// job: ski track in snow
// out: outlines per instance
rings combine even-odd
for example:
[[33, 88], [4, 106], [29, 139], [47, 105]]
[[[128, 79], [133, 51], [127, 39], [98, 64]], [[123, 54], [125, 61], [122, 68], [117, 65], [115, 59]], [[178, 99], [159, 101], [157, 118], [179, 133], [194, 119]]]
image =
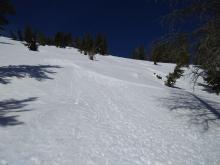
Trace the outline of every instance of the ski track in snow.
[[[179, 87], [184, 89], [171, 89], [164, 86], [163, 82], [155, 77], [154, 73], [161, 75], [164, 79], [167, 73], [173, 71], [174, 65], [170, 64], [160, 64], [156, 67], [150, 62], [133, 60], [110, 56], [97, 56], [97, 61], [89, 61], [87, 57], [78, 53], [76, 49], [60, 49], [53, 47], [40, 47], [39, 52], [30, 52], [21, 43], [1, 37], [0, 41], [10, 43], [6, 45], [0, 44], [0, 74], [2, 70], [10, 72], [7, 76], [0, 76], [0, 80], [10, 80], [8, 84], [0, 84], [0, 165], [98, 165], [191, 165], [220, 165], [220, 121], [210, 110], [215, 113], [220, 111], [220, 97], [203, 91], [199, 88], [194, 92], [187, 85], [187, 80], [182, 79], [178, 81]], [[36, 66], [40, 65], [49, 67], [45, 70], [35, 70], [44, 76], [43, 80], [37, 80], [34, 73], [32, 78], [26, 76], [22, 78], [10, 77], [11, 72], [16, 75], [18, 70], [7, 70], [1, 67], [10, 65], [17, 66], [23, 65]], [[60, 66], [55, 69], [51, 66]], [[49, 78], [45, 77], [43, 71]], [[28, 69], [26, 75], [30, 73]]]

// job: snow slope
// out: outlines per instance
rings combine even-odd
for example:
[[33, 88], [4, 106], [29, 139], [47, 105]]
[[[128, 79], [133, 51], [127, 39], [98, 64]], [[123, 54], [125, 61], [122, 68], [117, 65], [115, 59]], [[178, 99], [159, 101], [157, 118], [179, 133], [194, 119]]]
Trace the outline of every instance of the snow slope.
[[[174, 64], [160, 64], [156, 66], [150, 62], [133, 60], [110, 56], [96, 56], [96, 61], [91, 61], [85, 56], [80, 54], [77, 50], [72, 48], [60, 49], [53, 47], [40, 47], [38, 52], [31, 52], [20, 43], [1, 36], [0, 41], [0, 159], [0, 165], [149, 165], [220, 165], [220, 97], [206, 91], [201, 83], [193, 93], [192, 87], [189, 83], [190, 77], [186, 76], [177, 82], [178, 88], [172, 89], [164, 86], [165, 76], [174, 69]], [[156, 79], [154, 73], [161, 75], [163, 80]]]

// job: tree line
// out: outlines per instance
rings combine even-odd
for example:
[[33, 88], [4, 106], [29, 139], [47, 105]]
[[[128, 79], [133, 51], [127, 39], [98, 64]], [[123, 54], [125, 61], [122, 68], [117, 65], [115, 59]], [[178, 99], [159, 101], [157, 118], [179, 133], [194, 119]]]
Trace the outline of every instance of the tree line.
[[108, 51], [108, 47], [107, 40], [105, 36], [101, 34], [97, 34], [94, 38], [91, 34], [87, 33], [82, 37], [79, 37], [73, 38], [72, 33], [58, 32], [53, 36], [55, 37], [49, 37], [44, 34], [45, 33], [34, 31], [30, 26], [26, 26], [28, 27], [25, 27], [24, 31], [20, 30], [15, 31], [17, 32], [10, 31], [11, 38], [15, 40], [24, 41], [32, 45], [36, 45], [38, 44], [43, 46], [48, 45], [52, 45], [61, 48], [70, 47], [74, 47], [78, 49], [82, 53], [86, 55], [92, 54], [96, 54], [107, 55]]
[[[97, 34], [94, 38], [90, 33], [86, 33], [84, 36], [80, 37], [73, 38], [71, 33], [59, 32], [57, 32], [54, 36], [50, 37], [46, 36], [44, 33], [35, 31], [34, 29], [29, 26], [25, 26], [24, 30], [10, 31], [10, 37], [15, 40], [21, 41], [25, 41], [26, 43], [25, 44], [29, 49], [33, 51], [37, 51], [38, 49], [38, 45], [42, 45], [43, 46], [47, 45], [51, 46], [52, 45], [61, 48], [70, 47], [74, 47], [78, 49], [82, 53], [86, 55], [88, 55], [91, 60], [95, 54], [107, 55], [108, 51], [108, 45], [107, 40], [105, 36], [101, 34]], [[13, 5], [11, 4], [10, 0], [0, 0], [0, 35], [3, 30], [4, 30], [4, 26], [8, 24], [9, 22], [7, 18], [7, 15], [11, 15], [15, 14], [15, 9]]]

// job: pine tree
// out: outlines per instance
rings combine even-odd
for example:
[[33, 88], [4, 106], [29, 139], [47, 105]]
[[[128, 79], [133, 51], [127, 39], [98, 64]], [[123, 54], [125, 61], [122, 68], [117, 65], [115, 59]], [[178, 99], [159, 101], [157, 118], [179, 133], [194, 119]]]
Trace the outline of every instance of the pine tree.
[[174, 87], [175, 84], [177, 79], [178, 79], [183, 76], [184, 71], [185, 70], [181, 69], [182, 65], [176, 65], [176, 66], [173, 73], [169, 73], [168, 77], [167, 75], [167, 80], [165, 81], [165, 85], [169, 87]]
[[63, 47], [63, 36], [61, 32], [57, 32], [55, 35], [54, 39], [54, 43], [56, 47]]
[[75, 42], [75, 47], [79, 49], [81, 46], [81, 38], [80, 37], [76, 37]]
[[86, 44], [86, 40], [85, 35], [82, 39], [81, 49], [83, 54], [86, 55], [87, 55], [86, 46], [87, 42]]
[[24, 34], [24, 40], [26, 41], [26, 45], [29, 49], [33, 51], [37, 51], [38, 50], [37, 39], [37, 33], [32, 31], [31, 27], [27, 26], [25, 29]]
[[17, 37], [15, 33], [11, 30], [10, 32], [10, 36], [13, 40], [17, 40]]
[[31, 42], [29, 43], [28, 48], [33, 51], [38, 51], [38, 46], [36, 41], [37, 40], [33, 38]]
[[184, 65], [188, 65], [189, 63], [189, 58], [190, 60], [188, 41], [188, 35], [184, 33], [174, 33], [168, 36], [167, 36], [159, 41], [154, 43], [153, 45], [152, 52], [152, 59], [154, 62], [154, 64], [157, 64], [157, 62], [174, 63]]
[[32, 42], [33, 38], [33, 33], [31, 27], [27, 26], [26, 25], [24, 32], [24, 40], [28, 43]]
[[66, 46], [71, 47], [73, 47], [73, 41], [72, 34], [70, 33], [66, 33], [68, 34], [64, 34], [64, 44], [65, 48]]
[[23, 41], [24, 39], [23, 40], [23, 35], [21, 30], [17, 30], [17, 34], [18, 38], [19, 41]]
[[107, 55], [108, 51], [108, 47], [107, 40], [105, 36], [102, 36], [102, 41], [100, 47], [100, 52], [98, 52], [102, 55]]
[[132, 58], [134, 59], [141, 60], [145, 60], [146, 59], [146, 55], [144, 46], [140, 46], [136, 48], [132, 54]]
[[85, 55], [89, 54], [90, 51], [92, 51], [94, 45], [93, 42], [92, 36], [88, 33], [84, 36], [83, 41], [83, 45], [82, 43], [84, 54]]
[[80, 37], [77, 37], [75, 41], [75, 46], [78, 50], [79, 48], [79, 50], [82, 54], [83, 49], [82, 51], [82, 41]]
[[10, 2], [10, 0], [0, 0], [0, 30], [3, 30], [4, 29], [3, 26], [9, 23], [9, 22], [6, 17], [7, 15], [11, 15], [15, 14], [15, 10], [13, 6]]
[[39, 33], [38, 34], [37, 40], [40, 45], [45, 46], [46, 44], [46, 38], [44, 34], [44, 33], [41, 32]]
[[157, 62], [163, 62], [162, 58], [166, 53], [166, 51], [164, 51], [168, 49], [167, 45], [164, 45], [166, 44], [160, 41], [158, 42], [156, 42], [153, 44], [151, 58], [153, 62], [154, 60], [154, 65], [157, 65]]
[[101, 51], [103, 42], [102, 35], [98, 34], [95, 39], [94, 48], [95, 46], [95, 53], [98, 54], [98, 53], [101, 54]]
[[34, 51], [38, 51], [37, 38], [37, 34], [36, 33], [32, 33], [31, 41], [29, 43], [28, 41], [28, 46], [29, 50]]
[[46, 37], [45, 39], [46, 45], [55, 45], [54, 39], [50, 37]]

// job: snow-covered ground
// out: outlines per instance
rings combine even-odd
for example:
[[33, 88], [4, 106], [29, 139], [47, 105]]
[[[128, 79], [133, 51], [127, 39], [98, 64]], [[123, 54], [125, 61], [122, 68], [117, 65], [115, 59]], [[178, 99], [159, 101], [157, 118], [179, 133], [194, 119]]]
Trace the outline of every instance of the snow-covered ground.
[[[165, 76], [174, 69], [174, 64], [160, 64], [156, 66], [150, 62], [127, 59], [111, 56], [96, 56], [96, 61], [90, 61], [87, 56], [82, 55], [73, 48], [60, 49], [53, 47], [39, 47], [39, 52], [31, 52], [19, 42], [1, 37], [0, 44], [0, 165], [172, 165], [220, 165], [220, 97], [207, 91], [203, 84], [196, 86], [194, 93], [190, 84], [190, 77], [186, 76], [178, 81], [177, 88], [172, 89], [164, 86]], [[163, 80], [157, 79], [154, 73], [161, 75]]]

